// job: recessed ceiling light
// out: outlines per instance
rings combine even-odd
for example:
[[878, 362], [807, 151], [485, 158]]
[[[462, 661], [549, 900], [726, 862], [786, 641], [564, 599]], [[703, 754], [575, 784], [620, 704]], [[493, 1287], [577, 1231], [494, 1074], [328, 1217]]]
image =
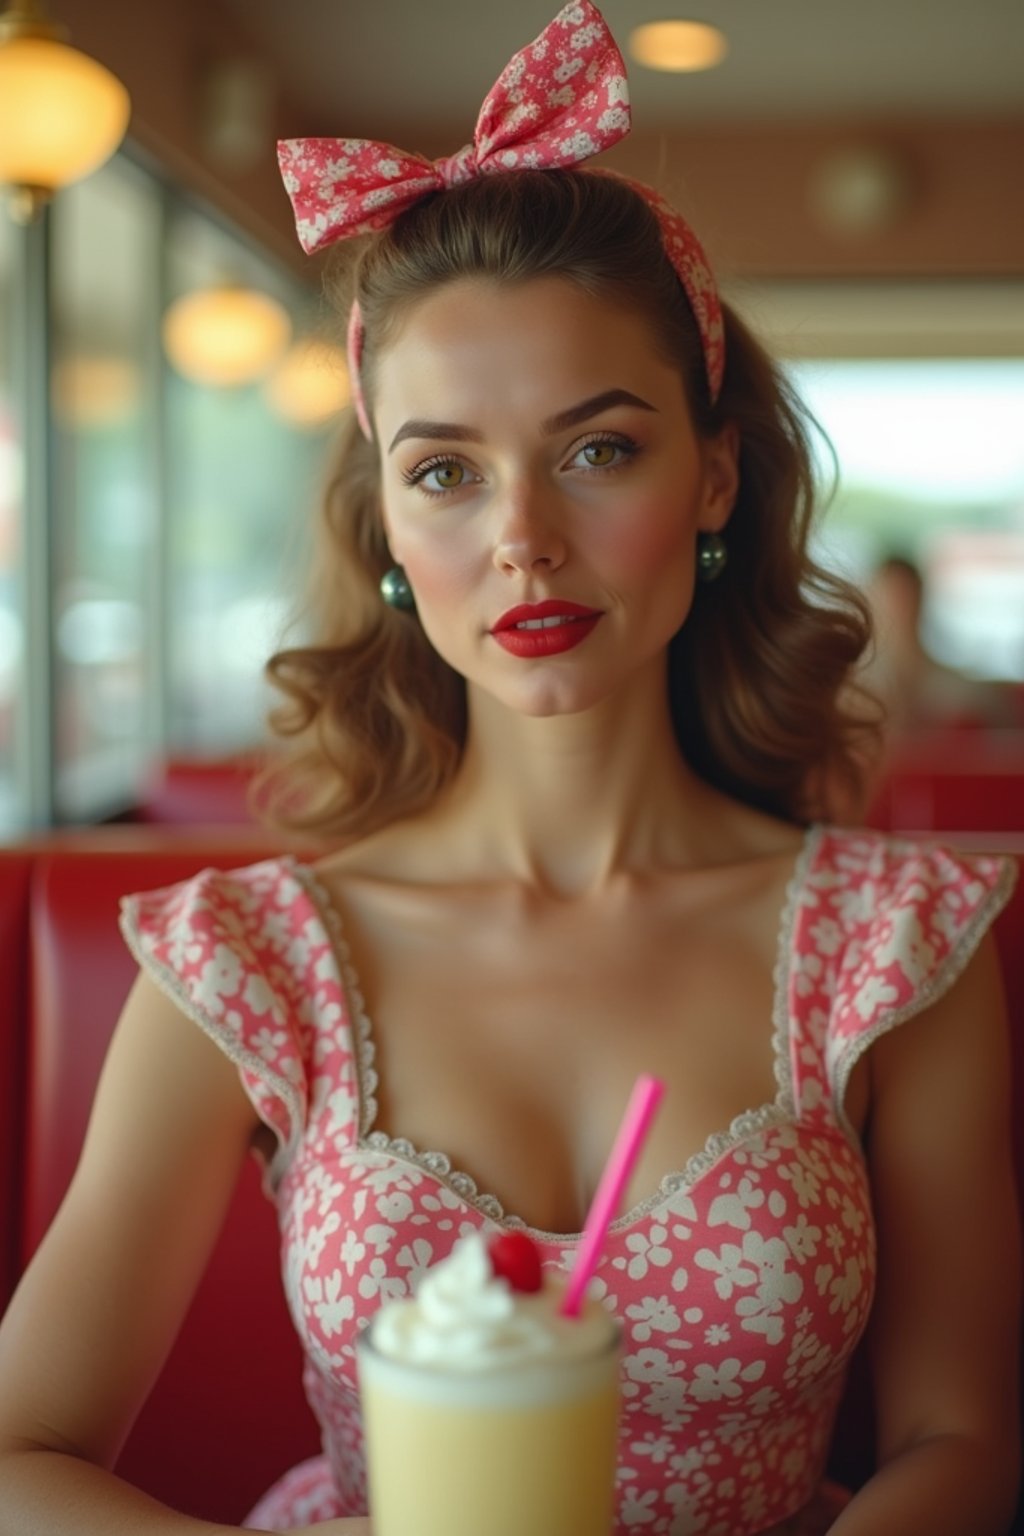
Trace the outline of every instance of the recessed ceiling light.
[[647, 23], [633, 30], [629, 39], [629, 48], [633, 58], [639, 63], [650, 68], [668, 71], [689, 72], [712, 68], [720, 63], [728, 51], [728, 43], [723, 33], [715, 27], [701, 22], [685, 20], [664, 20]]

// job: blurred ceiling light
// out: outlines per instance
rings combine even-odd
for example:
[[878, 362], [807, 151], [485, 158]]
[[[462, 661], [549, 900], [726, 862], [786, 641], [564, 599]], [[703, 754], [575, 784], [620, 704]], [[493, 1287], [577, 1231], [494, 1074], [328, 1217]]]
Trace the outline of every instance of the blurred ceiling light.
[[301, 427], [319, 427], [336, 415], [348, 404], [351, 397], [345, 355], [341, 348], [321, 340], [309, 339], [295, 343], [266, 383], [266, 393], [269, 404], [277, 414], [292, 424]]
[[172, 304], [164, 316], [162, 329], [165, 352], [175, 369], [191, 382], [213, 387], [231, 387], [254, 382], [264, 377], [282, 355], [291, 337], [291, 322], [283, 306], [267, 294], [235, 284], [226, 284], [184, 295]]
[[706, 23], [687, 20], [663, 20], [648, 23], [635, 28], [630, 35], [628, 46], [632, 57], [641, 65], [663, 71], [692, 72], [713, 68], [723, 60], [728, 50], [727, 40], [719, 29]]
[[885, 146], [873, 144], [854, 144], [834, 150], [822, 157], [814, 168], [808, 184], [807, 195], [812, 215], [818, 224], [835, 236], [854, 238], [866, 237], [886, 232], [900, 221], [910, 209], [915, 189], [912, 169], [903, 156]]
[[117, 425], [132, 417], [141, 397], [141, 381], [138, 366], [123, 357], [77, 354], [60, 359], [54, 366], [51, 378], [51, 398], [56, 417], [64, 425], [76, 430], [89, 430]]
[[0, 182], [10, 185], [12, 214], [21, 222], [29, 222], [58, 189], [93, 172], [115, 152], [125, 133], [130, 113], [130, 99], [122, 83], [97, 61], [65, 44], [66, 30], [46, 18], [41, 0], [14, 0], [0, 18]]

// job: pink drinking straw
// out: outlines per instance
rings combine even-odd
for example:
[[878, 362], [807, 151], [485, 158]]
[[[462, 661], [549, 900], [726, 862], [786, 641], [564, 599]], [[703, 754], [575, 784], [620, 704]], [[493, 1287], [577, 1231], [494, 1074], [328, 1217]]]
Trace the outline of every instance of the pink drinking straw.
[[559, 1311], [566, 1317], [578, 1317], [586, 1287], [594, 1273], [603, 1247], [608, 1228], [616, 1213], [624, 1188], [644, 1141], [665, 1086], [661, 1080], [645, 1074], [636, 1079], [625, 1114], [587, 1216], [577, 1257]]

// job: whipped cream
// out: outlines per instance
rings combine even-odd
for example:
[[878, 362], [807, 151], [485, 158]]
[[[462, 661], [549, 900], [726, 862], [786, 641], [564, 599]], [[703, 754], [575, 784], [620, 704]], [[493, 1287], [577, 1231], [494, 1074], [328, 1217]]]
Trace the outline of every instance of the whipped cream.
[[443, 1366], [445, 1370], [468, 1373], [504, 1370], [513, 1365], [589, 1356], [612, 1343], [618, 1332], [612, 1315], [594, 1301], [587, 1302], [578, 1318], [564, 1318], [558, 1311], [564, 1286], [549, 1275], [540, 1291], [528, 1293], [514, 1291], [505, 1279], [494, 1275], [484, 1236], [474, 1232], [458, 1240], [450, 1255], [425, 1273], [414, 1298], [385, 1303], [372, 1322], [372, 1342], [379, 1353], [391, 1359], [412, 1364]]

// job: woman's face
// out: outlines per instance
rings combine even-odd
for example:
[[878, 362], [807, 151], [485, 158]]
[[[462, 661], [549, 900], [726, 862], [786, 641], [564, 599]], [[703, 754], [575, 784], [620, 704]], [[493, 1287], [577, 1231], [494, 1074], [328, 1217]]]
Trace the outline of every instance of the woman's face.
[[437, 651], [473, 686], [530, 715], [578, 712], [635, 681], [639, 670], [662, 665], [665, 648], [686, 617], [692, 597], [697, 533], [724, 527], [737, 485], [735, 435], [730, 429], [709, 443], [695, 434], [679, 372], [658, 355], [645, 322], [632, 311], [589, 296], [562, 278], [543, 278], [512, 286], [481, 280], [455, 281], [418, 303], [378, 362], [375, 423], [382, 464], [383, 513], [391, 554], [406, 570], [424, 630]]

